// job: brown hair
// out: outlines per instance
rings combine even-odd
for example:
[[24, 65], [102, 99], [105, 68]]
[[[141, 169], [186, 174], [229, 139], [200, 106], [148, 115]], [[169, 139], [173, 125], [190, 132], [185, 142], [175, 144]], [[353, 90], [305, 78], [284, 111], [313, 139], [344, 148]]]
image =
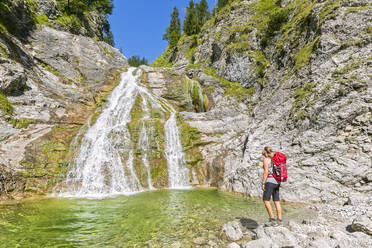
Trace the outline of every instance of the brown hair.
[[264, 149], [270, 157], [272, 157], [274, 153], [271, 147], [269, 146], [265, 146]]

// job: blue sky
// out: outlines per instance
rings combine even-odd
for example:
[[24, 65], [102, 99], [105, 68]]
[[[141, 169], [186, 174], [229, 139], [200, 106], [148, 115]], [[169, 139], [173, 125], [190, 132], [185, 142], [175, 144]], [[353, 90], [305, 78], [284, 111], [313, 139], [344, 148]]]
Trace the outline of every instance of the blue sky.
[[[113, 14], [108, 18], [111, 25], [111, 29], [114, 36], [115, 44], [115, 48], [122, 48], [124, 55], [127, 57], [138, 55], [146, 57], [150, 63], [164, 51], [167, 45], [167, 41], [162, 40], [162, 37], [165, 32], [166, 28], [169, 25], [170, 15], [175, 5], [180, 11], [181, 24], [185, 13], [185, 8], [188, 4], [189, 0], [114, 0], [114, 7]], [[216, 0], [207, 0], [207, 1], [211, 10]]]

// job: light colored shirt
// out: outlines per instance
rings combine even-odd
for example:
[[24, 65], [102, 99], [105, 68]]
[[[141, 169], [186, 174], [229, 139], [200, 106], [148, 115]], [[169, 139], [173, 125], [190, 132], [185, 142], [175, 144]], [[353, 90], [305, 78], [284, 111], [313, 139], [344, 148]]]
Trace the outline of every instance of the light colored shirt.
[[277, 180], [272, 176], [269, 176], [273, 174], [273, 164], [272, 159], [269, 167], [268, 170], [268, 176], [265, 183], [269, 182], [268, 183], [278, 184]]

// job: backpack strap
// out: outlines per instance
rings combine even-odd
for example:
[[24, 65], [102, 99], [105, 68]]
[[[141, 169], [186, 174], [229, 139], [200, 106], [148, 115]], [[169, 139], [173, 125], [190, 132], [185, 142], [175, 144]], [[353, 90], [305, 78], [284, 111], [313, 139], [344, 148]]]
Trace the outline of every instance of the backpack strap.
[[274, 169], [273, 165], [274, 166], [272, 159], [273, 158], [270, 158], [271, 162], [270, 165], [271, 169], [271, 173], [268, 174], [268, 177], [272, 177], [275, 178], [273, 177]]

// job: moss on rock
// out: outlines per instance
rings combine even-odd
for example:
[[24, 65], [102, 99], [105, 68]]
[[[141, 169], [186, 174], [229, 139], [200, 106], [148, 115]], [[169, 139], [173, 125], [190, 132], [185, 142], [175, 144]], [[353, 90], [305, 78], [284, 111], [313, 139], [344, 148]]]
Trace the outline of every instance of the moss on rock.
[[11, 115], [9, 116], [13, 115], [13, 106], [6, 96], [0, 93], [0, 108], [3, 114], [6, 115]]
[[217, 69], [211, 68], [205, 68], [204, 71], [205, 74], [215, 77], [222, 85], [224, 87], [225, 91], [224, 95], [226, 96], [233, 97], [240, 101], [241, 101], [246, 98], [250, 98], [255, 92], [255, 88], [245, 88], [238, 82], [234, 82], [228, 81], [228, 80], [217, 75], [216, 70]]
[[21, 163], [25, 167], [20, 173], [26, 181], [26, 187], [25, 191], [32, 192], [46, 192], [58, 182], [62, 179], [67, 171], [69, 163], [72, 162], [72, 158], [67, 156], [72, 148], [70, 144], [80, 126], [72, 125], [58, 125], [53, 128], [51, 132], [35, 141], [27, 146], [25, 156]]
[[181, 143], [183, 147], [186, 157], [186, 162], [189, 167], [192, 167], [197, 165], [201, 165], [203, 158], [199, 148], [200, 145], [204, 144], [201, 140], [201, 134], [199, 130], [190, 126], [190, 125], [183, 121], [182, 121], [180, 117], [178, 115], [178, 124], [180, 128], [181, 138]]

